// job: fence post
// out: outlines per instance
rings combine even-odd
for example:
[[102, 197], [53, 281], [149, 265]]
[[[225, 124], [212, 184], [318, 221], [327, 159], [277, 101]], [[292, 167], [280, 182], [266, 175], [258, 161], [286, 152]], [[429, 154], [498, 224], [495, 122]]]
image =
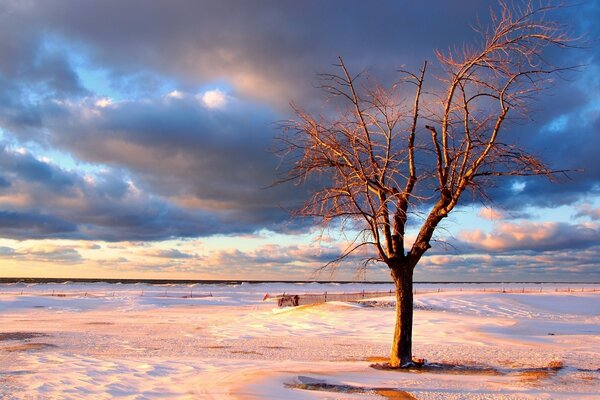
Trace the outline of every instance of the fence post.
[[325, 290], [324, 295], [324, 302], [327, 302], [327, 293]]

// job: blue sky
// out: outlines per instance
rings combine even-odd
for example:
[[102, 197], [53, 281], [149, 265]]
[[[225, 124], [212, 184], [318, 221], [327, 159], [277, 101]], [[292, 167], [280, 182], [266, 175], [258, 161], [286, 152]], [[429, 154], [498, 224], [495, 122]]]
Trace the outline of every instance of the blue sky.
[[[342, 232], [334, 227], [323, 232], [313, 221], [292, 219], [289, 212], [303, 203], [312, 188], [292, 185], [269, 187], [280, 175], [278, 158], [272, 153], [279, 122], [292, 117], [290, 102], [318, 112], [324, 109], [315, 74], [332, 71], [339, 55], [353, 71], [365, 71], [385, 84], [395, 81], [399, 67], [415, 70], [427, 59], [434, 74], [443, 72], [435, 62], [434, 50], [475, 41], [472, 26], [478, 18], [484, 23], [496, 3], [475, 0], [406, 2], [314, 1], [125, 2], [31, 1], [0, 1], [0, 276], [99, 277], [214, 279], [330, 279], [329, 273], [314, 275], [317, 268], [338, 255], [353, 232]], [[531, 280], [600, 281], [600, 267], [600, 122], [599, 3], [586, 2], [554, 12], [551, 17], [566, 24], [574, 37], [581, 37], [581, 48], [548, 54], [560, 65], [582, 65], [578, 70], [564, 75], [533, 104], [528, 118], [513, 126], [510, 133], [524, 147], [537, 154], [553, 168], [575, 170], [556, 184], [540, 178], [499, 179], [489, 191], [490, 201], [467, 197], [438, 232], [436, 245], [416, 269], [416, 280], [439, 281]], [[354, 279], [357, 262], [354, 258], [341, 265], [333, 278]], [[371, 280], [387, 279], [386, 266], [374, 264], [365, 276]]]

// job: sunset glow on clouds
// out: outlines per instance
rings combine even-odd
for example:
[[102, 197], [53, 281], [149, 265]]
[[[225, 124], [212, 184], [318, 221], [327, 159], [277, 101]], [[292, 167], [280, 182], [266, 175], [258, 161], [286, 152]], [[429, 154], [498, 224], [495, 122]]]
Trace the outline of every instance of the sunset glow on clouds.
[[[315, 270], [345, 250], [345, 236], [333, 228], [322, 241], [316, 240], [320, 231], [308, 220], [292, 220], [289, 213], [307, 197], [310, 187], [270, 186], [280, 175], [280, 161], [272, 152], [279, 121], [290, 118], [290, 102], [318, 110], [320, 94], [315, 85], [315, 73], [330, 72], [339, 54], [354, 71], [366, 70], [385, 84], [394, 81], [399, 65], [411, 69], [434, 59], [433, 50], [470, 40], [472, 22], [486, 14], [489, 3], [469, 0], [459, 9], [448, 2], [426, 1], [407, 5], [396, 2], [355, 2], [342, 8], [340, 2], [265, 2], [260, 7], [242, 0], [186, 4], [121, 2], [1, 2], [0, 25], [0, 276], [127, 277], [206, 279], [313, 279]], [[566, 64], [587, 66], [560, 82], [533, 106], [533, 119], [513, 125], [511, 134], [519, 135], [519, 142], [558, 169], [578, 170], [556, 184], [538, 178], [497, 180], [489, 192], [491, 203], [467, 197], [437, 236], [438, 243], [416, 272], [417, 280], [600, 280], [600, 165], [597, 161], [600, 144], [600, 93], [598, 45], [564, 54]], [[557, 18], [569, 23], [576, 34], [586, 34], [590, 41], [598, 41], [600, 8], [594, 1], [562, 10]], [[358, 260], [347, 260], [335, 278], [353, 279]], [[373, 265], [366, 279], [387, 279], [387, 270]]]
[[225, 93], [217, 89], [207, 91], [202, 94], [201, 99], [204, 105], [209, 108], [222, 108], [227, 102], [227, 97]]

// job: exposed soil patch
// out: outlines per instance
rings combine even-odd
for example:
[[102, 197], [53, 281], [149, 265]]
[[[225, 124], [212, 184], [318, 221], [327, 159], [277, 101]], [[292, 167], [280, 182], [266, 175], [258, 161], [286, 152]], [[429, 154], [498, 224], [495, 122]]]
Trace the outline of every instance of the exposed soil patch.
[[249, 354], [258, 355], [262, 355], [262, 353], [254, 351], [239, 350], [235, 350], [230, 352], [233, 354]]
[[[437, 374], [460, 375], [495, 376], [516, 376], [520, 381], [528, 383], [535, 383], [543, 381], [555, 376], [566, 367], [562, 361], [555, 360], [550, 362], [546, 367], [524, 368], [497, 368], [485, 365], [469, 364], [464, 365], [443, 363], [433, 363], [415, 364], [411, 366], [403, 368], [398, 368], [390, 367], [388, 363], [372, 364], [371, 367], [377, 369], [386, 370], [409, 373], [432, 373]], [[583, 372], [594, 372], [590, 370], [575, 369], [576, 371]]]
[[2, 348], [2, 350], [9, 352], [14, 352], [35, 351], [44, 350], [48, 348], [53, 348], [58, 346], [46, 343], [26, 343], [19, 345], [11, 346]]
[[528, 383], [534, 383], [543, 381], [551, 377], [555, 376], [558, 372], [558, 370], [547, 368], [542, 369], [535, 369], [527, 370], [517, 373], [517, 375], [520, 381]]
[[390, 400], [419, 400], [408, 392], [395, 389], [374, 389], [374, 393], [384, 397]]
[[36, 332], [0, 332], [0, 341], [17, 340], [26, 340], [39, 337], [44, 337], [48, 336], [47, 334]]
[[463, 365], [440, 363], [426, 363], [422, 365], [416, 364], [402, 368], [391, 367], [388, 363], [377, 363], [370, 366], [375, 369], [395, 371], [403, 373], [431, 373], [457, 375], [474, 375], [495, 376], [504, 375], [504, 373], [498, 369], [489, 366], [481, 365]]
[[405, 391], [393, 388], [372, 388], [350, 385], [345, 385], [331, 384], [324, 381], [303, 376], [299, 376], [298, 379], [301, 382], [292, 384], [285, 384], [285, 387], [292, 389], [306, 390], [327, 392], [355, 394], [376, 394], [384, 397], [390, 400], [417, 400], [417, 398]]
[[373, 363], [384, 363], [389, 360], [389, 357], [376, 356], [366, 357], [365, 361]]

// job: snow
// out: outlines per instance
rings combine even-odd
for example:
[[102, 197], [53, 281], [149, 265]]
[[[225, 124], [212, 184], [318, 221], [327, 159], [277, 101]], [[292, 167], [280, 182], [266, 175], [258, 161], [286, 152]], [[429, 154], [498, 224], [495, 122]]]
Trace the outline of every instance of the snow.
[[[599, 398], [600, 336], [600, 285], [482, 284], [416, 285], [413, 353], [431, 362], [486, 367], [494, 374], [478, 372], [477, 368], [460, 372], [401, 372], [372, 369], [371, 363], [383, 361], [388, 354], [394, 320], [393, 297], [370, 299], [363, 304], [339, 302], [279, 309], [273, 301], [263, 301], [264, 294], [378, 291], [390, 291], [391, 284], [300, 284], [278, 283], [225, 285], [173, 285], [82, 283], [58, 284], [0, 284], [0, 398], [101, 399], [386, 399], [381, 389], [404, 391], [418, 399], [587, 399]], [[308, 382], [323, 382], [330, 391], [298, 387]], [[557, 360], [566, 366], [556, 372], [546, 367]], [[351, 392], [335, 391], [336, 387], [357, 389]]]

